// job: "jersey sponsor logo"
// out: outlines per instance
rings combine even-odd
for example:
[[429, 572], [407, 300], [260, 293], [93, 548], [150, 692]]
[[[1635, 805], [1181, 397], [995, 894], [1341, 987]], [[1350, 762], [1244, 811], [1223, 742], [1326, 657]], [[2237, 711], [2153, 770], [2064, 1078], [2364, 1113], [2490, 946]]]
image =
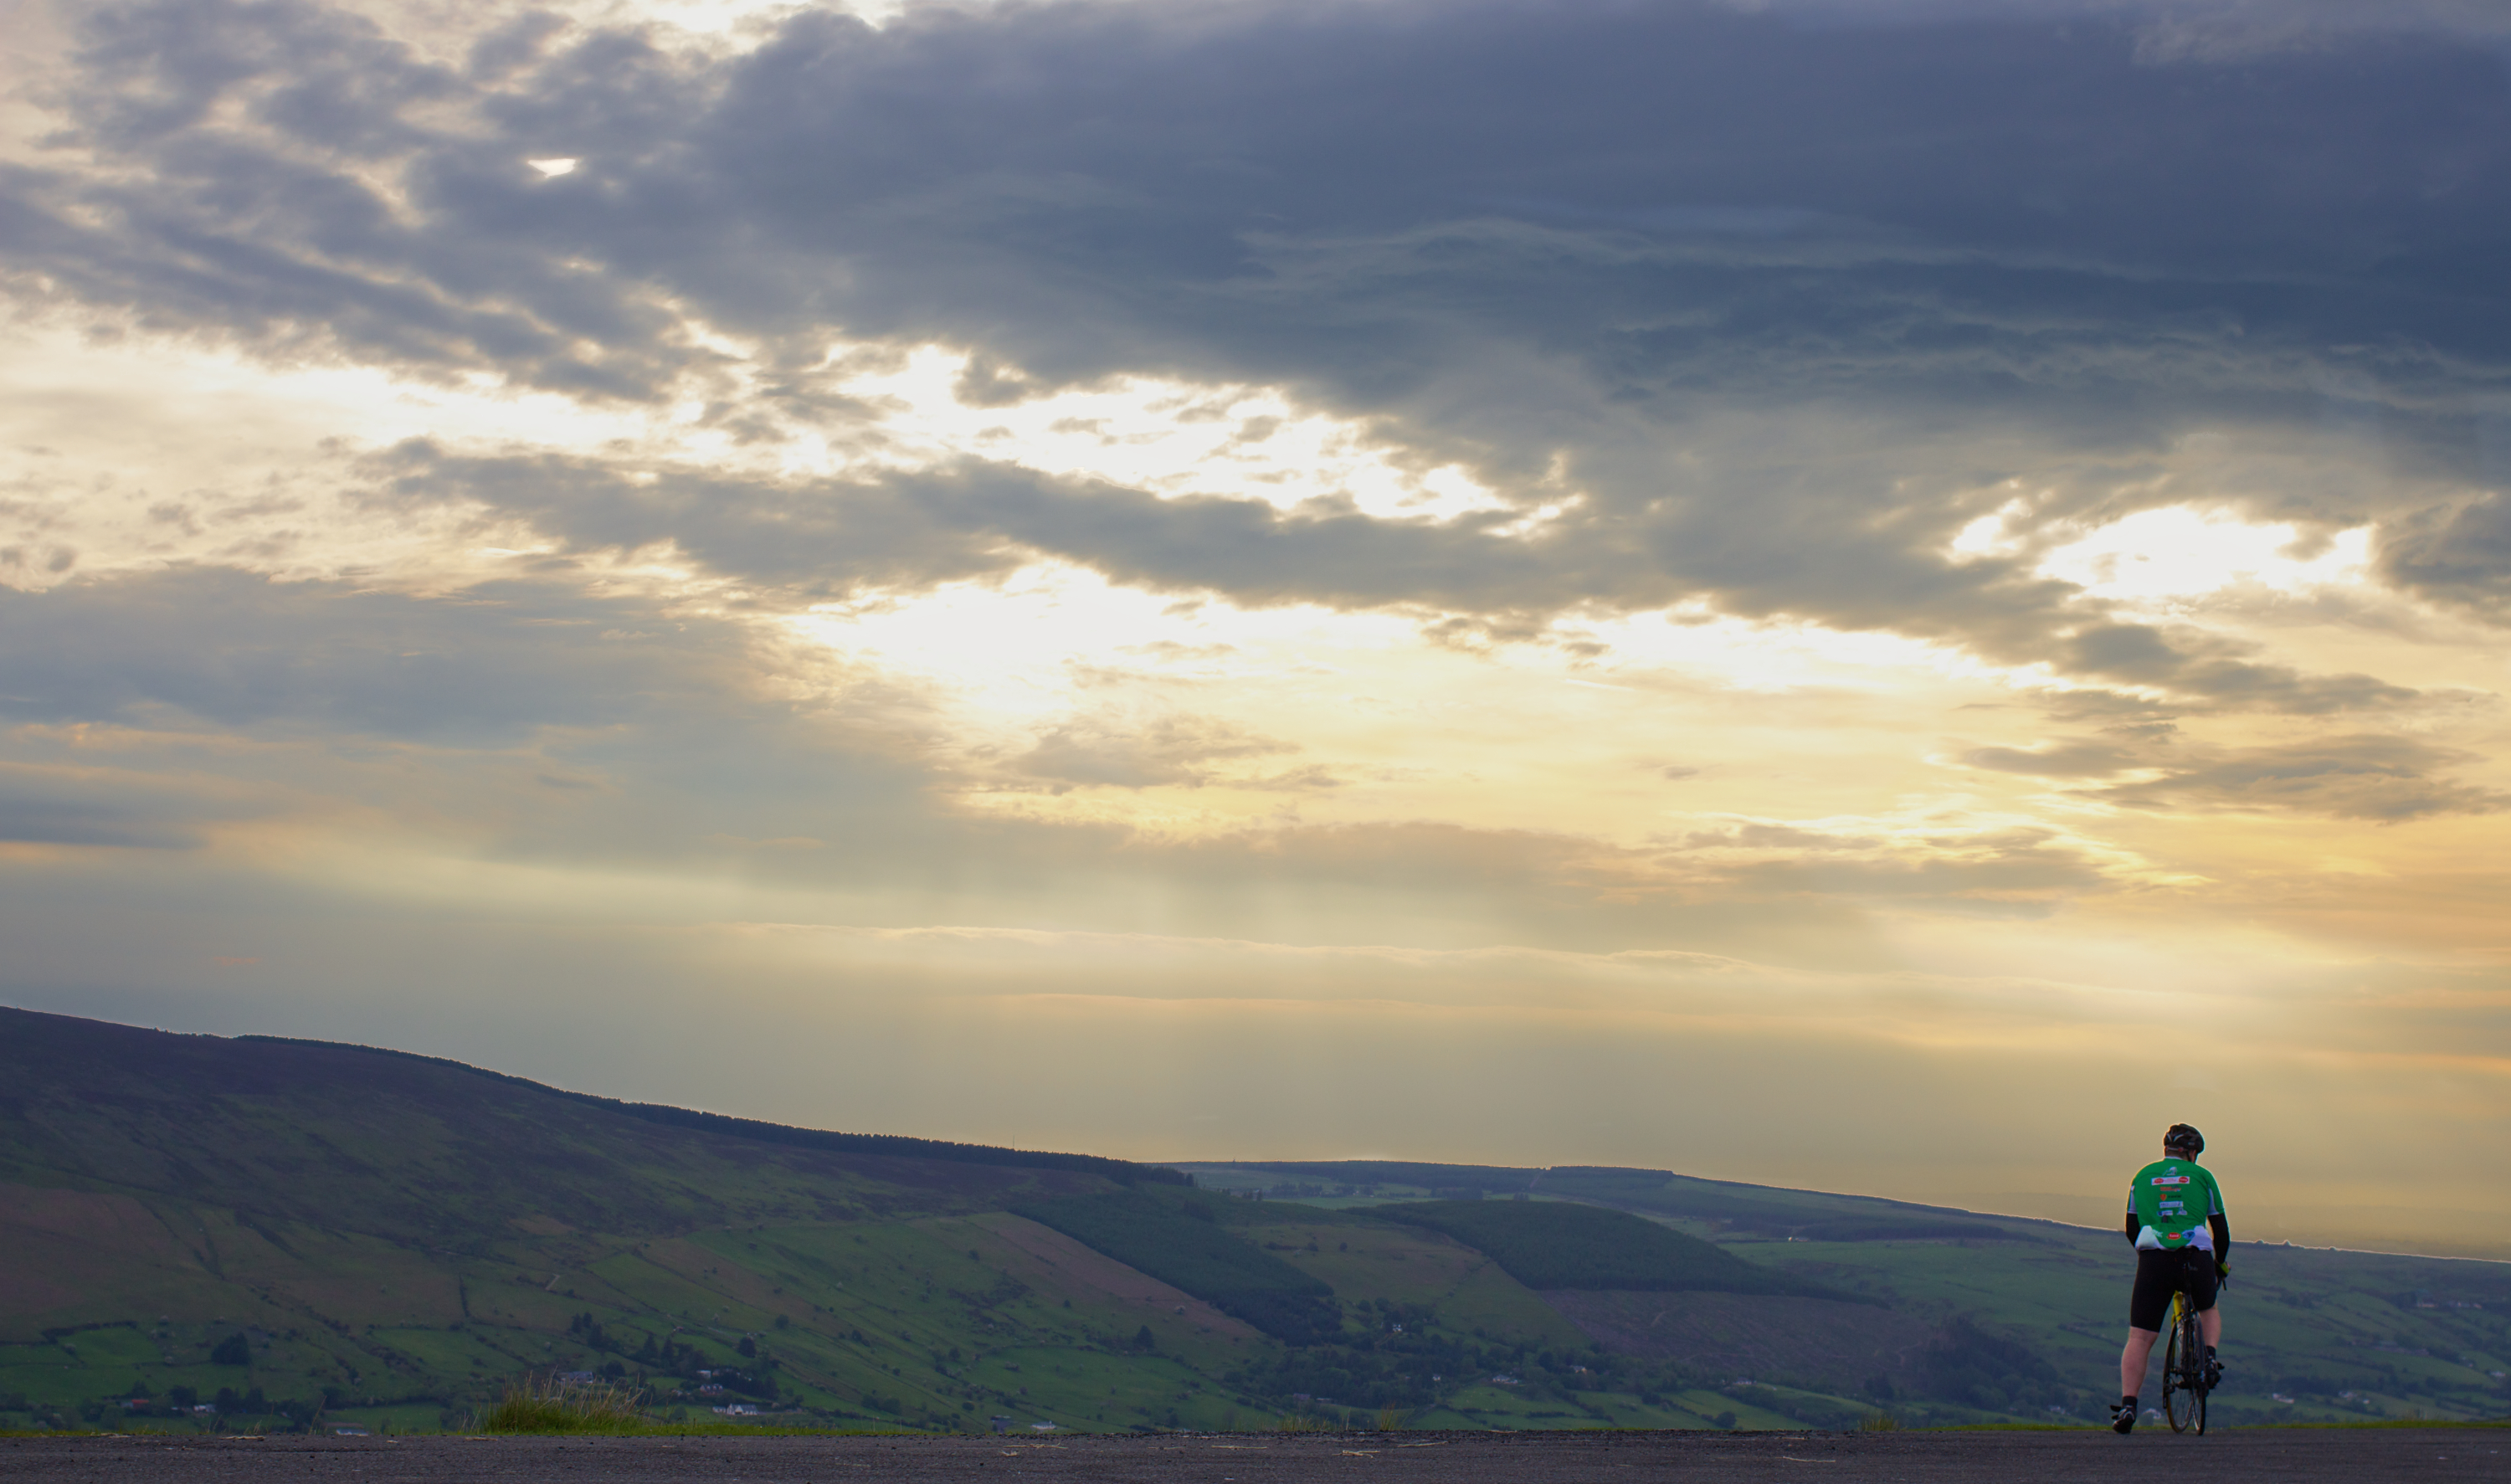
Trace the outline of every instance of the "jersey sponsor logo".
[[2164, 1175], [2153, 1177], [2149, 1183], [2154, 1186], [2183, 1186], [2192, 1183], [2190, 1177], [2185, 1175]]

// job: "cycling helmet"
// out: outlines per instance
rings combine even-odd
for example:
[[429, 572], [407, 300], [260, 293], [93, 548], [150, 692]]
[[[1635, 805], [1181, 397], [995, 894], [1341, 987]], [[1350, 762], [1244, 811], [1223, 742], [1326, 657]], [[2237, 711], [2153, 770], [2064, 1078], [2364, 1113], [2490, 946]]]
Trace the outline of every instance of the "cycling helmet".
[[2165, 1133], [2162, 1142], [2166, 1150], [2186, 1150], [2191, 1155], [2202, 1153], [2205, 1148], [2204, 1136], [2194, 1126], [2184, 1123], [2175, 1123]]

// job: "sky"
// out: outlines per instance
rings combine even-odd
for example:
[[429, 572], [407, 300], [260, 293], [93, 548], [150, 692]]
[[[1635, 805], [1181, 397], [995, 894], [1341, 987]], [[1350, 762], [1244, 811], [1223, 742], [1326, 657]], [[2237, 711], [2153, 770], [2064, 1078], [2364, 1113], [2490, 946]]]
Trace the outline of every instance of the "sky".
[[807, 1124], [1149, 1157], [1623, 1164], [2106, 1223], [2168, 1122], [2204, 1127], [2241, 1236], [2511, 1256], [2511, 20], [2493, 4], [2083, 0], [1107, 0], [861, 6], [615, 0], [0, 0], [0, 1001], [186, 1031], [301, 1035], [438, 1053], [571, 1087]]

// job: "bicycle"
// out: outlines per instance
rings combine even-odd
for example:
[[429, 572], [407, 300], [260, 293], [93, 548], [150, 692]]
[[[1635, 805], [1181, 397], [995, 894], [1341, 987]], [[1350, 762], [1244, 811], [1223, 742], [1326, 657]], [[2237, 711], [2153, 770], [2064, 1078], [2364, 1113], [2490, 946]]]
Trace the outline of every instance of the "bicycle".
[[2174, 1293], [2163, 1371], [2164, 1411], [2175, 1433], [2194, 1432], [2202, 1436], [2206, 1430], [2208, 1396], [2212, 1386], [2199, 1315], [2184, 1277]]

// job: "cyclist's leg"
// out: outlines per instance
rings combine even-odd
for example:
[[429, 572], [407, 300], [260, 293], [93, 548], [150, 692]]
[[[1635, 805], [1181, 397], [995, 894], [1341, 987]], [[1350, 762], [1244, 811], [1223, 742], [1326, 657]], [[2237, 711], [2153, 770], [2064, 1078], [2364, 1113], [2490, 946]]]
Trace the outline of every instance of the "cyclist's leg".
[[2139, 1395], [2153, 1347], [2160, 1338], [2159, 1331], [2131, 1326], [2120, 1358], [2120, 1396], [2126, 1397]]
[[2222, 1369], [2216, 1352], [2221, 1334], [2221, 1319], [2219, 1309], [2219, 1281], [2213, 1253], [2193, 1252], [2188, 1254], [2185, 1280], [2191, 1302], [2197, 1310], [2198, 1326], [2204, 1348], [2206, 1385], [2211, 1388], [2221, 1381]]
[[2198, 1313], [2204, 1344], [2211, 1348], [2220, 1343], [2221, 1321], [2218, 1306], [2220, 1287], [2215, 1265], [2215, 1255], [2210, 1252], [2192, 1251], [2186, 1255], [2184, 1280], [2191, 1300]]
[[2138, 1253], [2138, 1268], [2130, 1298], [2128, 1339], [2121, 1354], [2121, 1398], [2138, 1396], [2150, 1354], [2171, 1315], [2171, 1301], [2179, 1280], [2179, 1254], [2144, 1249]]

